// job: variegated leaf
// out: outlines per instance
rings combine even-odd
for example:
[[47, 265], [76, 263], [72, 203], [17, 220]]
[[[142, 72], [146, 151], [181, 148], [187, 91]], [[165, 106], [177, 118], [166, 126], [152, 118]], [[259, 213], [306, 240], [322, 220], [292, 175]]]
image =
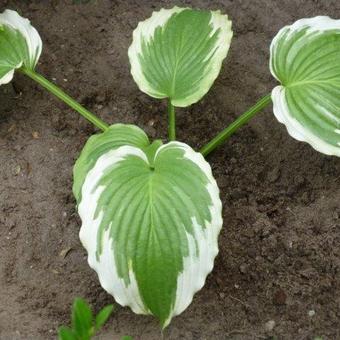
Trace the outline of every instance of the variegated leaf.
[[88, 253], [89, 264], [98, 274], [101, 284], [106, 291], [113, 295], [118, 303], [130, 306], [135, 313], [151, 314], [157, 317], [163, 327], [169, 324], [172, 317], [182, 312], [191, 302], [195, 292], [203, 286], [207, 275], [213, 268], [214, 259], [218, 251], [217, 238], [222, 225], [221, 206], [218, 187], [212, 175], [211, 168], [201, 155], [183, 143], [173, 142], [163, 145], [158, 141], [150, 144], [144, 132], [135, 126], [118, 124], [112, 126], [105, 132], [90, 138], [74, 168], [75, 185], [74, 190], [82, 223], [80, 238]]
[[42, 48], [42, 41], [36, 29], [31, 25], [29, 20], [22, 17], [16, 12], [11, 10], [6, 10], [0, 14], [0, 85], [5, 84], [11, 81], [13, 77], [15, 69], [25, 66], [29, 69], [34, 69], [40, 56]]
[[135, 81], [142, 91], [155, 98], [169, 98], [174, 106], [185, 107], [200, 100], [209, 90], [220, 71], [222, 62], [227, 54], [232, 36], [231, 23], [226, 15], [222, 15], [219, 11], [207, 11], [175, 7], [171, 9], [162, 9], [158, 12], [154, 12], [150, 18], [140, 23], [133, 34], [133, 42], [129, 49], [129, 57], [131, 65], [131, 72]]
[[281, 85], [274, 88], [272, 92], [272, 98], [274, 106], [274, 114], [281, 123], [285, 124], [290, 135], [298, 140], [307, 142], [315, 149], [325, 154], [340, 156], [340, 20], [334, 20], [328, 17], [321, 16], [313, 18], [299, 20], [292, 25], [282, 28], [271, 43], [271, 56], [270, 65], [272, 74], [280, 81]]

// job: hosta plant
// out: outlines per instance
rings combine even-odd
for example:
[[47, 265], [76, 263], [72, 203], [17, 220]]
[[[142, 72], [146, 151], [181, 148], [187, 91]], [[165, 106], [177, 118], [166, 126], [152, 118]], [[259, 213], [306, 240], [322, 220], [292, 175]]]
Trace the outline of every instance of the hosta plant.
[[329, 155], [340, 156], [340, 22], [326, 17], [303, 19], [282, 29], [273, 40], [270, 50], [270, 70], [280, 84], [197, 152], [187, 144], [176, 140], [175, 107], [186, 107], [200, 100], [208, 91], [217, 77], [228, 51], [232, 36], [231, 23], [226, 15], [219, 12], [175, 7], [154, 12], [150, 18], [140, 23], [133, 33], [133, 40], [128, 52], [132, 76], [141, 90], [151, 97], [168, 100], [169, 141], [150, 140], [143, 130], [133, 125], [115, 124], [110, 126], [91, 113], [34, 70], [41, 51], [41, 41], [35, 29], [15, 12], [5, 11], [0, 17], [0, 83], [10, 81], [16, 69], [36, 81], [97, 126], [102, 132], [90, 137], [74, 167], [74, 182], [73, 189], [82, 223], [80, 238], [88, 253], [89, 264], [97, 272], [101, 285], [122, 305], [128, 305], [136, 313], [153, 315], [158, 318], [162, 327], [167, 326], [173, 317], [185, 310], [192, 300], [194, 293], [203, 286], [207, 275], [212, 270], [214, 259], [218, 251], [217, 237], [222, 226], [221, 205], [218, 188], [209, 164], [204, 158], [264, 107], [273, 102], [274, 114], [281, 123], [285, 124], [290, 135], [297, 139], [308, 143], [317, 150]]

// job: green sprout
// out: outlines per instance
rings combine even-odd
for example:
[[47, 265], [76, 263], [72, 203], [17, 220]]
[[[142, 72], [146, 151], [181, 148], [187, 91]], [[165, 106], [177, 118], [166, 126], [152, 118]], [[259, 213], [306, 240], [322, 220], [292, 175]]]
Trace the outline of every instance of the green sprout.
[[112, 313], [114, 308], [113, 304], [105, 307], [95, 316], [93, 314], [87, 302], [80, 298], [75, 298], [72, 309], [71, 326], [72, 327], [60, 326], [58, 333], [59, 340], [90, 340], [101, 328], [106, 322]]

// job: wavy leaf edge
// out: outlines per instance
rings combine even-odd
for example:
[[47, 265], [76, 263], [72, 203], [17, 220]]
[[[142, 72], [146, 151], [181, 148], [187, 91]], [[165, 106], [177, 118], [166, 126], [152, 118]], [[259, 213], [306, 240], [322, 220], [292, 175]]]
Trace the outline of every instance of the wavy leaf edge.
[[[167, 94], [163, 93], [152, 87], [143, 74], [142, 68], [138, 59], [142, 52], [142, 37], [148, 41], [152, 38], [156, 28], [164, 26], [173, 14], [179, 13], [185, 10], [197, 11], [189, 7], [178, 7], [176, 6], [171, 9], [165, 9], [163, 8], [158, 11], [154, 11], [150, 17], [143, 21], [139, 22], [138, 26], [133, 32], [133, 41], [128, 50], [128, 54], [131, 66], [131, 73], [136, 83], [141, 91], [155, 98], [169, 98]], [[214, 56], [215, 62], [213, 63], [208, 77], [205, 77], [200, 86], [200, 90], [184, 99], [176, 99], [170, 98], [172, 104], [177, 107], [185, 107], [197, 102], [208, 92], [218, 75], [221, 69], [223, 61], [227, 56], [233, 34], [231, 27], [231, 22], [226, 14], [221, 14], [220, 10], [215, 11], [208, 11], [212, 16], [209, 24], [212, 26], [214, 34], [219, 28], [222, 32], [219, 36], [216, 46], [217, 53]]]
[[[291, 116], [285, 97], [285, 86], [281, 85], [277, 85], [272, 91], [271, 97], [273, 102], [273, 112], [278, 121], [286, 126], [287, 132], [296, 140], [308, 143], [317, 151], [327, 155], [336, 156], [340, 157], [340, 148], [325, 141], [314, 134], [304, 126], [295, 118]], [[269, 64], [271, 73], [276, 80], [280, 82], [273, 65], [276, 47], [284, 34], [289, 30], [288, 35], [307, 28], [308, 33], [320, 32], [320, 33], [331, 30], [339, 30], [340, 35], [340, 20], [334, 19], [327, 16], [317, 16], [312, 18], [306, 18], [298, 20], [292, 24], [284, 27], [279, 31], [272, 41], [270, 47], [270, 60]], [[333, 131], [340, 134], [340, 128]]]
[[31, 21], [21, 16], [14, 10], [6, 9], [4, 12], [0, 13], [0, 28], [6, 26], [20, 33], [25, 40], [29, 55], [27, 56], [29, 60], [21, 60], [21, 62], [14, 66], [10, 71], [0, 78], [0, 85], [6, 84], [10, 82], [14, 75], [15, 70], [19, 68], [23, 65], [30, 69], [34, 69], [40, 57], [42, 50], [42, 41], [38, 31], [31, 25]]
[[[104, 235], [103, 251], [99, 258], [96, 257], [98, 224], [103, 217], [101, 212], [95, 220], [91, 219], [96, 209], [93, 202], [99, 199], [102, 191], [94, 190], [95, 181], [100, 177], [97, 167], [108, 157], [112, 159], [107, 161], [111, 166], [120, 161], [127, 155], [131, 155], [142, 158], [146, 163], [148, 159], [142, 150], [133, 146], [121, 146], [99, 157], [94, 166], [88, 173], [82, 187], [82, 199], [78, 206], [78, 211], [82, 221], [82, 226], [80, 232], [80, 238], [83, 245], [88, 251], [88, 263], [97, 273], [102, 287], [115, 298], [116, 302], [123, 306], [129, 306], [136, 314], [153, 314], [143, 300], [140, 294], [139, 286], [133, 268], [133, 264], [129, 261], [129, 285], [118, 275], [114, 251], [114, 242], [107, 231]], [[184, 151], [184, 157], [198, 166], [208, 179], [208, 190], [212, 203], [209, 209], [211, 216], [211, 221], [206, 221], [204, 226], [199, 225], [192, 217], [192, 226], [195, 236], [186, 233], [189, 247], [189, 256], [183, 259], [183, 271], [177, 277], [176, 298], [173, 302], [170, 313], [166, 319], [160, 320], [163, 328], [167, 326], [173, 317], [184, 311], [191, 302], [195, 293], [203, 287], [207, 275], [212, 271], [214, 260], [218, 252], [217, 238], [222, 226], [222, 204], [219, 197], [219, 190], [212, 174], [210, 166], [204, 159], [202, 155], [191, 149], [188, 145], [178, 142], [170, 142], [159, 147], [155, 155], [155, 159], [170, 148], [178, 148]], [[92, 199], [87, 193], [92, 192]], [[195, 256], [199, 248], [199, 255]]]

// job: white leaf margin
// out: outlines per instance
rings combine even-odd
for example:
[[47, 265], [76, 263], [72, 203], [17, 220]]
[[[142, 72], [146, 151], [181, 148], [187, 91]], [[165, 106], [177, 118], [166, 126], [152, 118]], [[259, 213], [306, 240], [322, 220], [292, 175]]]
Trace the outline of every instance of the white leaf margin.
[[[94, 167], [89, 171], [82, 188], [82, 199], [78, 207], [78, 212], [82, 220], [82, 224], [79, 235], [82, 243], [88, 254], [88, 262], [91, 268], [97, 272], [100, 283], [105, 290], [115, 298], [116, 302], [123, 306], [128, 306], [137, 314], [152, 314], [143, 302], [139, 292], [138, 285], [132, 267], [129, 271], [130, 283], [127, 287], [124, 280], [118, 276], [115, 260], [113, 243], [107, 231], [103, 237], [103, 252], [98, 261], [96, 257], [97, 243], [97, 231], [103, 217], [103, 212], [94, 220], [92, 218], [96, 210], [96, 203], [104, 189], [103, 186], [96, 188], [97, 183], [107, 167], [117, 164], [131, 154], [148, 162], [147, 156], [140, 148], [129, 146], [122, 146], [99, 157]], [[189, 256], [183, 259], [184, 269], [177, 279], [177, 287], [176, 298], [173, 309], [163, 327], [168, 325], [173, 317], [183, 312], [192, 301], [194, 294], [203, 287], [207, 276], [213, 269], [214, 260], [218, 252], [218, 236], [223, 224], [222, 215], [222, 205], [217, 184], [212, 174], [211, 168], [202, 155], [196, 152], [186, 144], [178, 142], [171, 142], [160, 147], [157, 151], [155, 156], [167, 148], [174, 147], [184, 150], [184, 157], [197, 165], [208, 178], [207, 188], [213, 204], [209, 207], [212, 218], [211, 222], [206, 220], [204, 228], [197, 223], [196, 219], [192, 218], [194, 237], [188, 233]], [[195, 238], [199, 248], [199, 257], [196, 256], [196, 247]]]
[[154, 11], [151, 16], [151, 17], [139, 23], [137, 27], [133, 32], [133, 40], [128, 50], [128, 56], [130, 61], [131, 69], [131, 74], [134, 80], [137, 84], [141, 91], [153, 97], [161, 99], [167, 97], [167, 96], [153, 88], [149, 83], [145, 77], [143, 73], [142, 68], [139, 61], [139, 56], [142, 52], [142, 43], [143, 37], [147, 43], [148, 43], [154, 34], [156, 28], [160, 26], [164, 26], [173, 14], [178, 13], [189, 8], [181, 8], [176, 6], [171, 9], [160, 9], [160, 11]]
[[[29, 54], [29, 65], [24, 65], [31, 69], [34, 69], [40, 57], [42, 50], [42, 41], [40, 36], [36, 29], [32, 26], [29, 20], [20, 16], [17, 12], [12, 10], [7, 9], [2, 13], [0, 13], [0, 26], [2, 25], [11, 27], [11, 28], [20, 32], [24, 38], [26, 42]], [[14, 73], [14, 69], [13, 69], [0, 79], [0, 85], [8, 83], [12, 80]], [[20, 62], [15, 68], [16, 69], [20, 68], [24, 62]]]
[[[162, 9], [152, 13], [151, 17], [139, 23], [137, 27], [133, 32], [133, 40], [131, 46], [129, 47], [128, 54], [131, 66], [131, 73], [134, 79], [141, 91], [157, 99], [167, 98], [167, 95], [158, 91], [151, 86], [144, 75], [139, 60], [139, 56], [142, 52], [142, 40], [149, 42], [157, 27], [164, 26], [172, 15], [191, 8], [187, 7], [180, 8], [176, 6], [171, 9]], [[210, 64], [211, 68], [210, 73], [200, 84], [200, 88], [193, 94], [184, 99], [178, 100], [171, 99], [172, 106], [181, 107], [185, 107], [197, 102], [209, 91], [220, 71], [223, 61], [227, 56], [233, 35], [232, 24], [227, 15], [223, 14], [219, 11], [211, 11], [211, 19], [209, 23], [213, 28], [210, 37], [219, 29], [221, 29], [218, 39], [216, 43], [217, 48]], [[205, 58], [207, 60], [214, 51]]]
[[[1, 78], [0, 79], [0, 85], [8, 84], [13, 78], [15, 69], [12, 69]], [[20, 68], [22, 65], [22, 61], [20, 64], [16, 66], [16, 68]]]
[[[314, 134], [304, 126], [295, 118], [291, 114], [286, 99], [284, 86], [278, 85], [272, 90], [271, 97], [273, 104], [273, 111], [276, 118], [279, 122], [285, 125], [290, 136], [299, 141], [305, 142], [309, 144], [317, 151], [327, 155], [336, 156], [340, 157], [340, 145], [337, 147], [323, 140]], [[313, 18], [307, 18], [301, 19], [290, 25], [283, 27], [277, 34], [272, 41], [270, 47], [270, 60], [269, 64], [271, 73], [276, 80], [280, 81], [274, 69], [273, 62], [276, 52], [276, 48], [280, 39], [289, 30], [289, 34], [293, 34], [303, 29], [308, 28], [307, 33], [319, 32], [321, 34], [328, 30], [340, 30], [340, 20], [333, 19], [327, 16], [318, 16]], [[340, 134], [340, 129], [334, 129], [336, 133]]]
[[[194, 237], [187, 232], [187, 236], [189, 245], [189, 255], [184, 260], [184, 269], [178, 278], [177, 285], [176, 299], [173, 313], [168, 320], [168, 324], [172, 317], [180, 314], [189, 306], [193, 299], [194, 294], [204, 286], [207, 275], [212, 271], [214, 264], [214, 260], [218, 253], [218, 236], [223, 225], [222, 212], [222, 203], [219, 196], [219, 189], [213, 176], [211, 168], [209, 164], [204, 158], [201, 153], [195, 151], [190, 147], [184, 143], [178, 142], [171, 142], [164, 146], [170, 145], [185, 150], [184, 157], [197, 165], [208, 178], [207, 191], [209, 192], [212, 204], [209, 208], [212, 219], [211, 221], [205, 221], [205, 227], [199, 225], [196, 219], [192, 217], [192, 221], [194, 228]], [[198, 242], [199, 256], [197, 260], [196, 251], [195, 239]], [[156, 154], [163, 151], [161, 147]]]

